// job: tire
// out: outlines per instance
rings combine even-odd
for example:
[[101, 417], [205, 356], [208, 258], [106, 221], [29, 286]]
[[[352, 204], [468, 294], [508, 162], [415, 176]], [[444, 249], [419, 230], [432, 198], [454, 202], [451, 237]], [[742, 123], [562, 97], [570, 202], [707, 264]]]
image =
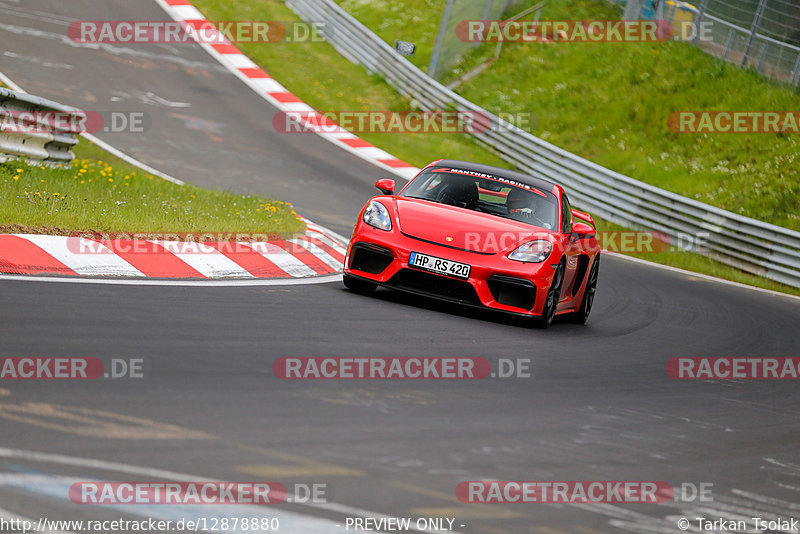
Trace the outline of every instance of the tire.
[[366, 295], [370, 294], [377, 288], [377, 284], [358, 278], [352, 276], [347, 274], [343, 274], [343, 283], [345, 287], [359, 294]]
[[560, 261], [556, 269], [551, 286], [547, 294], [541, 318], [537, 321], [536, 325], [541, 329], [547, 329], [552, 324], [560, 298], [561, 288], [563, 280], [564, 270], [564, 262]]
[[592, 308], [596, 290], [599, 271], [600, 256], [598, 255], [593, 264], [588, 277], [587, 283], [579, 309], [574, 313], [570, 317], [571, 322], [582, 325], [586, 323]]

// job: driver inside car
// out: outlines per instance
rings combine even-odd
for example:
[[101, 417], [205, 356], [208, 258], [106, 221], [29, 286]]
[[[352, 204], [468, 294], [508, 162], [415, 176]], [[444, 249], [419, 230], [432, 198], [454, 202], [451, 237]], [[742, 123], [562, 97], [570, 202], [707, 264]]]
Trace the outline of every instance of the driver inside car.
[[534, 194], [514, 186], [508, 193], [506, 201], [506, 206], [509, 215], [512, 215], [514, 219], [521, 220], [532, 217], [535, 211]]
[[545, 221], [546, 217], [546, 211], [541, 214], [537, 213], [538, 202], [535, 193], [520, 188], [514, 187], [509, 192], [506, 199], [506, 207], [509, 217], [515, 220], [533, 223], [544, 227], [550, 229], [551, 225]]

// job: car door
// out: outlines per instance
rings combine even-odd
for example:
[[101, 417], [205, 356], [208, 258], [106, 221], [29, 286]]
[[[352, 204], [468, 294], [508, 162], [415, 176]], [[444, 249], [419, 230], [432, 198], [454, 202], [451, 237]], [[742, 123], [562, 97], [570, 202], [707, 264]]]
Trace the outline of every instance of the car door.
[[564, 277], [561, 290], [561, 301], [570, 299], [573, 295], [573, 284], [576, 283], [576, 274], [579, 270], [580, 258], [582, 250], [581, 241], [573, 239], [572, 235], [573, 217], [570, 204], [566, 194], [562, 194], [561, 202], [562, 218], [560, 232], [565, 248], [565, 268]]

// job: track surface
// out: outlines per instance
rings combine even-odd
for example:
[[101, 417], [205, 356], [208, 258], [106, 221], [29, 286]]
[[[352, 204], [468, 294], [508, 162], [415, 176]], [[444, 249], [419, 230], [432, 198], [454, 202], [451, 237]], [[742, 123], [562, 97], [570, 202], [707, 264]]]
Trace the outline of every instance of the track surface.
[[[258, 288], [146, 287], [0, 281], [0, 356], [94, 356], [102, 359], [143, 358], [145, 378], [86, 381], [0, 382], [0, 447], [96, 459], [170, 470], [206, 478], [328, 483], [337, 503], [388, 514], [456, 517], [456, 530], [473, 533], [528, 532], [542, 533], [677, 532], [677, 517], [729, 517], [736, 511], [797, 517], [800, 419], [795, 382], [673, 381], [664, 372], [666, 360], [678, 356], [799, 356], [800, 305], [795, 301], [606, 257], [593, 316], [585, 328], [560, 323], [544, 333], [491, 315], [462, 312], [384, 291], [369, 299], [351, 294], [336, 284]], [[153, 120], [148, 135], [114, 134], [100, 137], [158, 169], [195, 184], [273, 195], [292, 201], [302, 214], [347, 234], [354, 213], [371, 194], [375, 178], [386, 174], [314, 136], [282, 136], [271, 131], [271, 108], [196, 46], [64, 47], [63, 36], [70, 20], [168, 19], [151, 1], [0, 1], [0, 70], [31, 92], [87, 109], [147, 111]], [[532, 359], [532, 378], [470, 382], [289, 382], [271, 376], [271, 362], [283, 356], [466, 356]], [[458, 481], [479, 478], [522, 480], [664, 480], [673, 483], [712, 483], [715, 502], [647, 506], [463, 505], [454, 498]], [[36, 484], [0, 474], [0, 508], [22, 516], [97, 519], [119, 516], [117, 511], [70, 505]], [[9, 456], [0, 449], [0, 473], [63, 475], [79, 479], [130, 480], [107, 466], [86, 467]], [[285, 504], [280, 510], [304, 514], [310, 527], [285, 528], [283, 532], [311, 532], [312, 516], [340, 522], [348, 512]], [[208, 136], [199, 125], [216, 124], [216, 133]], [[168, 107], [164, 101], [190, 103], [191, 107]]]

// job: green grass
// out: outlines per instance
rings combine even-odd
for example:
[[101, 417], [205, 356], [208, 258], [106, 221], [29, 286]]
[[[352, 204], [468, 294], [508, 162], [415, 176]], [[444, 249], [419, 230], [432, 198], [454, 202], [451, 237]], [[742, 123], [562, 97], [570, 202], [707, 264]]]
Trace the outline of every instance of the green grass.
[[82, 138], [75, 150], [77, 157], [71, 169], [45, 167], [12, 161], [0, 164], [0, 232], [66, 234], [74, 232], [177, 233], [255, 233], [279, 237], [304, 231], [304, 225], [289, 204], [252, 195], [237, 195], [229, 192], [204, 189], [188, 185], [180, 186], [151, 175], [115, 157]]
[[[775, 282], [762, 277], [752, 275], [709, 258], [698, 254], [688, 252], [673, 246], [665, 250], [657, 252], [624, 252], [625, 255], [694, 272], [774, 291], [800, 296], [800, 288], [796, 288]], [[626, 228], [594, 216], [597, 232], [630, 232]], [[657, 247], [652, 247], [657, 250], [662, 250]]]
[[[800, 174], [797, 170], [799, 147], [797, 135], [751, 134], [696, 135], [671, 133], [665, 122], [673, 110], [798, 110], [800, 96], [792, 89], [715, 58], [684, 42], [582, 44], [505, 43], [500, 59], [457, 90], [464, 97], [493, 112], [533, 112], [539, 119], [531, 132], [552, 143], [626, 175], [730, 211], [800, 231]], [[390, 43], [399, 38], [416, 43], [418, 52], [412, 61], [426, 71], [443, 8], [443, 1], [338, 0], [344, 8]], [[549, 0], [541, 15], [541, 20], [619, 19], [621, 8], [599, 0]], [[494, 50], [493, 43], [475, 48], [450, 76], [451, 80], [489, 57]]]

